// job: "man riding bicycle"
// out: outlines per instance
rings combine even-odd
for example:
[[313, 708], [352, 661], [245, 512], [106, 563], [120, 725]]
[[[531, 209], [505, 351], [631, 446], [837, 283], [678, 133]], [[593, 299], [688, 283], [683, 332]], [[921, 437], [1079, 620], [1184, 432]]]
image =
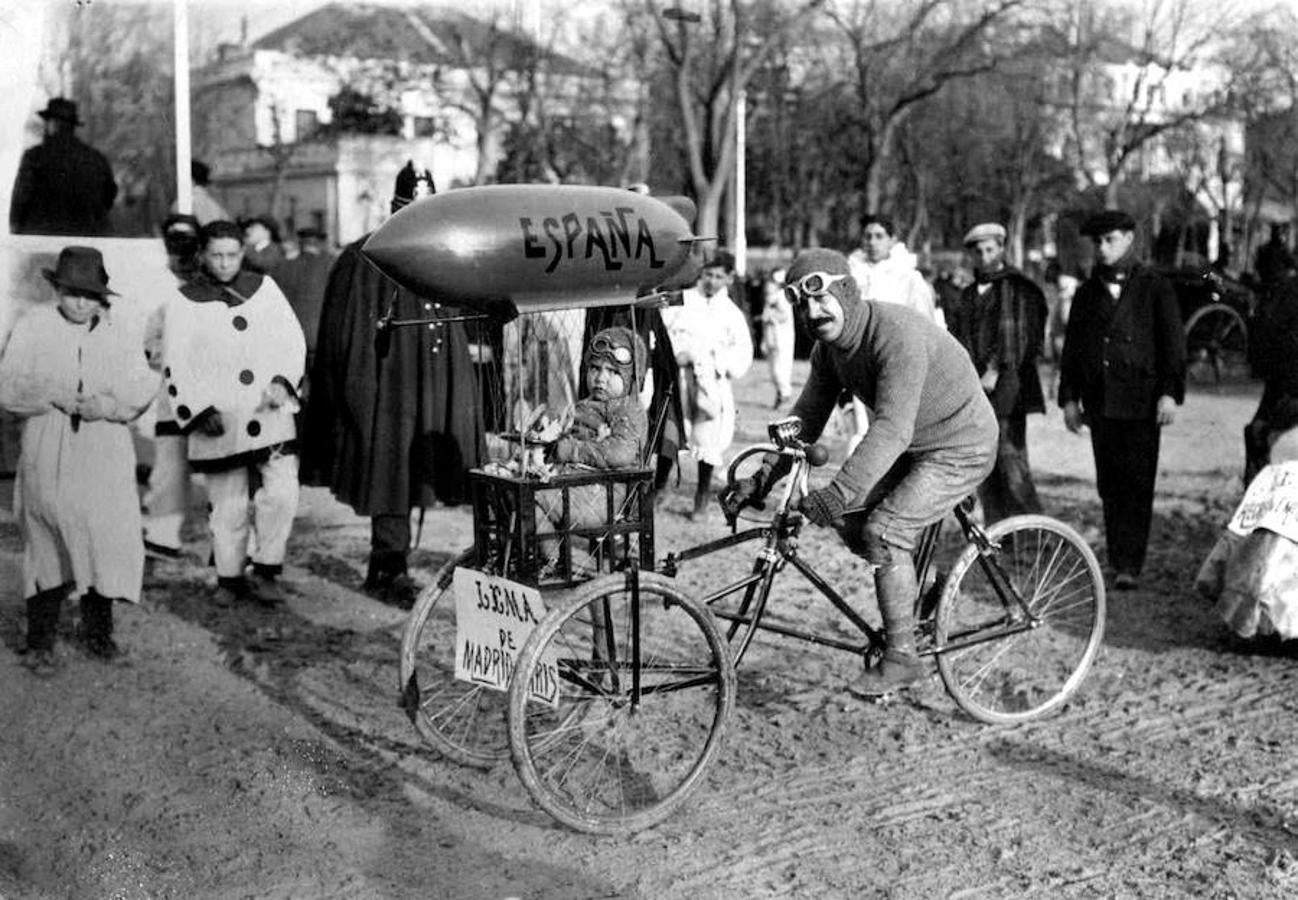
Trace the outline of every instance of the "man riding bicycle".
[[[973, 492], [994, 467], [998, 436], [998, 423], [968, 353], [950, 333], [907, 307], [863, 301], [846, 258], [833, 250], [815, 249], [800, 253], [786, 272], [785, 289], [797, 316], [817, 342], [812, 351], [810, 375], [791, 413], [802, 421], [799, 439], [809, 442], [818, 439], [843, 389], [860, 399], [870, 410], [869, 430], [827, 487], [807, 492], [798, 508], [812, 524], [835, 527], [849, 549], [871, 565], [887, 648], [878, 665], [865, 671], [863, 689], [874, 694], [909, 685], [926, 674], [915, 649], [913, 606], [918, 589], [913, 554], [920, 532]], [[770, 457], [756, 474], [737, 483], [721, 500], [731, 511], [759, 502], [787, 471], [788, 458]]]

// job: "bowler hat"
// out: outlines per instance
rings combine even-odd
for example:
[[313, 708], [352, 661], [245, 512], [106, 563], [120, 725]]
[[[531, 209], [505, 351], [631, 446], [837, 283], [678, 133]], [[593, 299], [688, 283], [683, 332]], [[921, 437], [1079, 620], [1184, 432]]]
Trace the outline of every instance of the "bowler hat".
[[1091, 215], [1083, 224], [1081, 230], [1082, 236], [1093, 237], [1098, 237], [1113, 231], [1134, 231], [1136, 227], [1135, 219], [1125, 211], [1118, 209], [1108, 209]]
[[76, 103], [63, 97], [56, 97], [49, 100], [45, 109], [37, 113], [41, 118], [58, 120], [68, 122], [74, 125], [79, 125], [83, 124], [78, 115]]
[[978, 224], [968, 231], [963, 239], [963, 244], [967, 247], [978, 243], [984, 240], [992, 239], [1004, 242], [1007, 236], [1006, 229], [998, 223], [989, 222]]
[[108, 288], [108, 275], [105, 269], [100, 251], [92, 247], [78, 246], [68, 246], [61, 249], [55, 269], [43, 269], [42, 273], [47, 280], [57, 288], [94, 295], [106, 303], [106, 295], [118, 296], [115, 292]]

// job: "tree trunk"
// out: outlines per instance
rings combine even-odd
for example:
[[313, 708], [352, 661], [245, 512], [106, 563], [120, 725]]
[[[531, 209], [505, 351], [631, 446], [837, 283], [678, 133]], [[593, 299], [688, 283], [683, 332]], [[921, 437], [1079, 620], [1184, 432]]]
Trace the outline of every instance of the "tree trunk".
[[1025, 247], [1028, 209], [1030, 205], [1031, 194], [1025, 192], [1014, 199], [1011, 209], [1007, 232], [1007, 256], [1010, 263], [1021, 269], [1025, 266], [1026, 260]]

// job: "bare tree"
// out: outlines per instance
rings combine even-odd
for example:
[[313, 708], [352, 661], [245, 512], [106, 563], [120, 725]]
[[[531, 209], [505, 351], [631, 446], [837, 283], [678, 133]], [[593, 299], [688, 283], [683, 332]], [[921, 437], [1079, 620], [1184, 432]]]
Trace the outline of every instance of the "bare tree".
[[788, 29], [822, 4], [824, 0], [802, 0], [794, 6], [770, 0], [700, 0], [695, 10], [682, 5], [667, 8], [657, 0], [646, 0], [646, 8], [652, 18], [671, 72], [688, 177], [697, 204], [696, 233], [704, 237], [717, 236], [722, 197], [735, 169], [738, 108], [740, 99], [771, 46]]
[[1231, 10], [1187, 0], [1147, 0], [1138, 7], [1126, 5], [1096, 6], [1077, 0], [1071, 0], [1062, 12], [1068, 23], [1063, 56], [1069, 63], [1059, 83], [1071, 135], [1071, 148], [1077, 172], [1091, 184], [1103, 188], [1106, 205], [1116, 206], [1118, 189], [1134, 159], [1169, 133], [1225, 111], [1228, 94], [1224, 68], [1214, 82], [1204, 80], [1223, 35], [1221, 23], [1231, 20]]
[[1280, 210], [1287, 210], [1287, 219], [1298, 217], [1298, 49], [1298, 13], [1288, 8], [1276, 8], [1256, 15], [1244, 23], [1228, 50], [1234, 62], [1232, 92], [1234, 103], [1247, 124], [1247, 134], [1242, 246], [1236, 250], [1250, 249], [1260, 238], [1258, 225], [1264, 209], [1269, 207], [1273, 216]]
[[916, 106], [939, 93], [947, 84], [991, 72], [1014, 47], [1014, 41], [996, 29], [1012, 25], [1011, 16], [1027, 5], [1027, 0], [997, 0], [977, 6], [956, 0], [922, 0], [906, 3], [833, 3], [825, 9], [831, 22], [845, 41], [845, 59], [830, 62], [848, 68], [844, 84], [851, 91], [848, 117], [858, 155], [856, 166], [861, 197], [867, 211], [880, 208], [884, 200], [884, 186], [896, 148], [897, 131]]
[[497, 13], [485, 22], [465, 17], [450, 23], [446, 47], [456, 71], [448, 76], [441, 94], [446, 104], [465, 112], [472, 120], [476, 131], [477, 161], [473, 183], [484, 184], [494, 178], [497, 162], [497, 144], [502, 125], [510, 111], [510, 103], [516, 100], [520, 78], [525, 80], [530, 69], [534, 68], [534, 46], [513, 32], [504, 14]]
[[120, 189], [113, 213], [114, 231], [120, 234], [149, 234], [166, 213], [175, 171], [171, 35], [168, 11], [148, 4], [95, 4], [79, 5], [68, 12], [66, 40], [58, 57], [41, 73], [46, 92], [52, 96], [62, 94], [78, 101], [86, 141], [102, 150], [109, 159]]

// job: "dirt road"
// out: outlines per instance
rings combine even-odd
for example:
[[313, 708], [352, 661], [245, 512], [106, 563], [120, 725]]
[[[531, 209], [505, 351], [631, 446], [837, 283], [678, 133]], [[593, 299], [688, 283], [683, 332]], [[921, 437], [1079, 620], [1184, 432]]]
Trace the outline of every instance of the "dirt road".
[[[193, 558], [152, 568], [143, 606], [119, 611], [119, 629], [130, 663], [106, 668], [68, 650], [66, 670], [50, 681], [36, 681], [21, 668], [20, 546], [11, 515], [0, 517], [0, 898], [567, 898], [1294, 897], [1298, 888], [1298, 667], [1285, 656], [1240, 652], [1192, 590], [1194, 572], [1239, 495], [1239, 429], [1255, 405], [1255, 390], [1195, 393], [1167, 435], [1150, 562], [1140, 591], [1111, 595], [1106, 647], [1079, 697], [1058, 717], [1016, 728], [978, 725], [957, 712], [936, 679], [900, 703], [873, 705], [847, 692], [858, 663], [831, 653], [765, 638], [740, 673], [739, 705], [720, 758], [697, 795], [664, 826], [621, 840], [565, 832], [532, 805], [508, 763], [486, 773], [448, 764], [426, 747], [396, 704], [396, 662], [404, 614], [358, 594], [368, 535], [367, 526], [320, 491], [307, 491], [291, 549], [291, 604], [278, 611], [213, 607], [201, 539], [192, 543]], [[1099, 520], [1088, 443], [1065, 432], [1057, 414], [1031, 421], [1030, 446], [1048, 511], [1097, 536]], [[469, 540], [470, 515], [459, 509], [431, 511], [417, 561], [426, 573]], [[658, 521], [660, 548], [684, 546], [722, 528], [685, 521], [685, 484]], [[771, 391], [758, 365], [741, 386], [741, 419], [748, 438], [758, 437]], [[816, 552], [839, 575], [854, 571], [828, 544]], [[791, 590], [785, 602], [802, 611], [808, 597]]]

